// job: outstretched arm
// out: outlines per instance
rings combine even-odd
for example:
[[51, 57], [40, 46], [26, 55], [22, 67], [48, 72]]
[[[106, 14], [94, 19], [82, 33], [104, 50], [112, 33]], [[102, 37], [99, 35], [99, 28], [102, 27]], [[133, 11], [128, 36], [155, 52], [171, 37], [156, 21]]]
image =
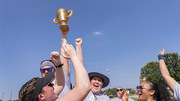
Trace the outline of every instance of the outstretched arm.
[[[61, 57], [61, 61], [64, 65], [63, 66], [63, 71], [66, 73], [70, 73], [70, 67], [69, 69], [68, 59], [64, 58], [61, 54], [60, 59]], [[62, 49], [63, 46], [67, 44], [67, 41], [66, 34], [62, 32], [61, 37], [61, 44], [60, 49], [61, 53], [64, 52]]]
[[77, 38], [75, 41], [76, 47], [76, 52], [77, 56], [82, 64], [83, 64], [83, 60], [82, 47], [82, 39], [81, 38]]
[[66, 44], [68, 45], [63, 46], [64, 53], [61, 53], [65, 58], [70, 59], [73, 65], [75, 73], [75, 86], [72, 90], [62, 97], [63, 98], [58, 99], [58, 101], [62, 100], [65, 101], [82, 101], [86, 97], [90, 90], [91, 89], [88, 75], [84, 67], [78, 58], [76, 54], [76, 52], [72, 45]]
[[164, 51], [160, 51], [158, 55], [157, 53], [159, 60], [159, 65], [162, 76], [164, 79], [167, 85], [170, 87], [171, 91], [175, 92], [174, 91], [174, 86], [176, 82], [170, 75], [165, 63], [164, 59], [165, 49], [162, 50]]
[[[53, 87], [54, 87], [54, 91], [56, 95], [57, 94], [58, 97], [59, 95], [63, 89], [65, 84], [64, 75], [62, 67], [58, 67], [57, 69], [56, 67], [56, 74], [55, 83]], [[51, 54], [51, 58], [52, 62], [56, 65], [54, 66], [59, 66], [61, 63], [60, 59], [59, 52], [52, 52]]]

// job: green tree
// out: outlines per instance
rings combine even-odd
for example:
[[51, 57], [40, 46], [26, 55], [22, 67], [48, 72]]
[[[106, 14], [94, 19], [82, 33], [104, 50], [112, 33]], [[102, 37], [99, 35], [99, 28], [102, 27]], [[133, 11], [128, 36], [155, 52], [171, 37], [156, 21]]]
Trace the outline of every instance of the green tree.
[[[142, 66], [141, 71], [140, 82], [141, 82], [143, 77], [145, 77], [148, 79], [146, 80], [157, 82], [162, 83], [166, 85], [162, 77], [159, 67], [159, 63], [157, 62], [151, 62], [147, 63], [143, 68]], [[170, 73], [171, 77], [173, 77], [176, 81], [180, 83], [180, 56], [176, 53], [168, 53], [164, 55], [165, 57], [165, 62]]]
[[172, 54], [168, 53], [166, 54], [165, 55], [165, 62], [167, 66], [169, 72], [172, 78], [174, 78], [179, 84], [180, 82], [180, 56], [176, 53], [170, 53]]
[[111, 98], [116, 96], [116, 88], [109, 88], [106, 90], [102, 92], [104, 93], [102, 94], [107, 95]]

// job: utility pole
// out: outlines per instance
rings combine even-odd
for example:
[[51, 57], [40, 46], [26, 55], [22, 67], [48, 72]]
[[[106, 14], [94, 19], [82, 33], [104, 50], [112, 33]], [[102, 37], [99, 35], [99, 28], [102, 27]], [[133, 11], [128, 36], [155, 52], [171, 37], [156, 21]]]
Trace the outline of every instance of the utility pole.
[[12, 101], [12, 92], [11, 90], [10, 101]]

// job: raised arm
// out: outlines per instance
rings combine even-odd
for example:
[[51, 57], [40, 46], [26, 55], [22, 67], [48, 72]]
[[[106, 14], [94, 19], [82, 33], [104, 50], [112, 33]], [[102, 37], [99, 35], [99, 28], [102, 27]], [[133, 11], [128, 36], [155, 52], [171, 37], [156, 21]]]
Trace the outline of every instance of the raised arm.
[[77, 56], [82, 64], [83, 64], [83, 59], [82, 46], [82, 39], [81, 38], [77, 38], [75, 41], [76, 47], [76, 52]]
[[[64, 58], [61, 54], [60, 59], [61, 57], [61, 61], [64, 65], [63, 66], [63, 71], [66, 73], [70, 73], [70, 67], [69, 69], [68, 59]], [[64, 52], [62, 49], [63, 46], [67, 44], [67, 41], [66, 34], [62, 32], [61, 37], [61, 44], [60, 49], [61, 53]]]
[[56, 69], [56, 76], [55, 80], [56, 78], [55, 83], [53, 87], [54, 87], [54, 91], [56, 95], [57, 94], [58, 97], [59, 95], [63, 89], [65, 84], [64, 74], [63, 71], [62, 67], [59, 67], [61, 66], [60, 55], [59, 57], [59, 52], [52, 52], [51, 54], [51, 58], [52, 62], [56, 65], [55, 66], [60, 66], [58, 67]]
[[174, 86], [176, 81], [171, 77], [165, 63], [164, 59], [165, 49], [163, 49], [163, 50], [158, 53], [160, 54], [157, 54], [159, 59], [159, 65], [162, 76], [164, 79], [167, 85], [170, 87], [171, 91], [175, 92], [174, 91]]
[[81, 101], [86, 97], [90, 90], [91, 89], [88, 75], [84, 67], [78, 58], [76, 54], [76, 52], [72, 45], [66, 44], [68, 45], [63, 46], [64, 53], [61, 53], [65, 58], [70, 59], [73, 65], [75, 73], [75, 86], [72, 90], [62, 97], [63, 98], [58, 99], [58, 101], [62, 100], [63, 101]]

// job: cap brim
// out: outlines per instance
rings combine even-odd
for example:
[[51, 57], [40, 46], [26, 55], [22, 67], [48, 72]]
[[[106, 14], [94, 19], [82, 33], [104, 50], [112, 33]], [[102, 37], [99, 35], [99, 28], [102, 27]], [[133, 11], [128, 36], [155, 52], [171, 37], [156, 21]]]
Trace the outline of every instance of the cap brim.
[[102, 78], [103, 82], [103, 87], [102, 88], [106, 87], [107, 85], [108, 87], [109, 82], [109, 78], [106, 76], [97, 72], [92, 72], [88, 73], [89, 78], [91, 81], [92, 77], [96, 76]]
[[38, 96], [41, 92], [42, 88], [48, 84], [48, 83], [52, 83], [51, 82], [54, 78], [54, 74], [51, 72], [49, 73], [43, 78], [38, 78], [36, 84], [36, 86], [33, 93], [30, 101], [38, 101]]

